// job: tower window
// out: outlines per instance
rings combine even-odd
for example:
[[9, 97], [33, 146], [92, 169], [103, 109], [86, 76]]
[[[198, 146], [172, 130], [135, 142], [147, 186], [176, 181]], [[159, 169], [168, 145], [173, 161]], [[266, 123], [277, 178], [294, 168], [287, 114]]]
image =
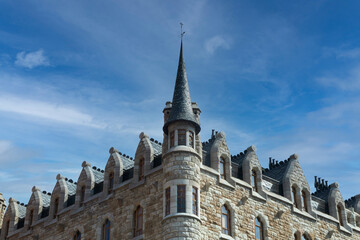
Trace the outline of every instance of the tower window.
[[139, 162], [139, 181], [141, 181], [144, 177], [144, 158], [141, 158]]
[[252, 170], [251, 180], [251, 184], [254, 191], [257, 191], [257, 175], [255, 170]]
[[143, 210], [141, 206], [138, 206], [136, 210], [135, 209], [134, 218], [134, 237], [142, 235], [143, 231], [142, 227], [143, 223]]
[[81, 187], [80, 198], [80, 207], [83, 205], [85, 197], [85, 186], [83, 186]]
[[223, 205], [222, 208], [222, 214], [221, 223], [222, 229], [222, 233], [225, 234], [229, 235], [230, 231], [230, 212], [226, 205]]
[[193, 187], [192, 192], [192, 208], [193, 214], [198, 215], [198, 189], [195, 187]]
[[304, 234], [302, 237], [302, 240], [309, 240], [311, 239]]
[[165, 216], [169, 215], [170, 213], [170, 195], [171, 197], [170, 192], [171, 194], [170, 190], [170, 187], [168, 187], [165, 191]]
[[104, 224], [103, 223], [102, 236], [102, 240], [110, 240], [110, 230], [111, 224], [109, 220], [107, 218]]
[[178, 145], [186, 145], [186, 130], [184, 129], [178, 129]]
[[262, 240], [264, 239], [263, 228], [263, 224], [261, 220], [257, 217], [255, 220], [255, 230], [256, 240]]
[[342, 215], [342, 210], [340, 204], [338, 204], [337, 209], [338, 215], [338, 219], [341, 226], [344, 226]]
[[108, 193], [110, 194], [112, 192], [114, 183], [114, 172], [111, 172], [109, 175], [109, 184]]
[[302, 202], [303, 210], [307, 212], [308, 210], [308, 208], [306, 200], [306, 193], [303, 189], [302, 194]]
[[171, 131], [170, 134], [170, 148], [173, 147], [174, 147], [175, 143], [175, 136], [174, 131]]
[[177, 188], [177, 212], [181, 213], [182, 212], [186, 212], [186, 195], [185, 193], [186, 189], [186, 185], [178, 185]]
[[300, 240], [297, 233], [294, 233], [294, 240]]
[[293, 185], [292, 189], [292, 193], [293, 203], [296, 208], [298, 208], [297, 199], [297, 194], [296, 189]]
[[59, 198], [56, 198], [54, 202], [54, 211], [53, 218], [56, 218], [58, 212], [59, 202]]
[[189, 132], [189, 146], [193, 148], [194, 148], [194, 132], [190, 131]]
[[220, 157], [220, 167], [219, 165], [220, 175], [221, 179], [225, 179], [225, 159], [222, 157]]
[[81, 240], [81, 235], [80, 231], [77, 231], [73, 238], [73, 240]]

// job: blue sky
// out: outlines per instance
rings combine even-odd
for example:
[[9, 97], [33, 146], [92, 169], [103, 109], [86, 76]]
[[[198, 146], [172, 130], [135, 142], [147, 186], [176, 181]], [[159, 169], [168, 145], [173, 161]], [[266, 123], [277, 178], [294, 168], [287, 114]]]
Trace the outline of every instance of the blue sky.
[[27, 204], [34, 185], [51, 192], [59, 173], [76, 181], [81, 170], [81, 163], [86, 160], [103, 169], [109, 156], [108, 149], [112, 146], [131, 156], [135, 154], [141, 131], [162, 142], [162, 111], [166, 101], [171, 100], [175, 81], [179, 48], [179, 22], [184, 22], [184, 52], [192, 100], [197, 102], [202, 111], [201, 120], [203, 142], [208, 139], [213, 128], [225, 132], [231, 153], [236, 154], [254, 144], [263, 167], [267, 167], [269, 156], [282, 161], [297, 152], [309, 183], [313, 188], [313, 176], [317, 175], [333, 182], [339, 182], [344, 199], [359, 193], [360, 175], [360, 31], [359, 1], [107, 1], [4, 1], [0, 3], [0, 188], [6, 199], [13, 197]]

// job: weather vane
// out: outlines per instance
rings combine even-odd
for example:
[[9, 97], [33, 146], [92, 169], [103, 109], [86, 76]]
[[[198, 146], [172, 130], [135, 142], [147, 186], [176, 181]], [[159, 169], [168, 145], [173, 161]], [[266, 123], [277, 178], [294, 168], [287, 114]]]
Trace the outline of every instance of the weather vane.
[[180, 33], [181, 41], [183, 37], [185, 33], [184, 31], [183, 33], [182, 26], [183, 28], [183, 23], [181, 22], [180, 21], [181, 31], [181, 35]]

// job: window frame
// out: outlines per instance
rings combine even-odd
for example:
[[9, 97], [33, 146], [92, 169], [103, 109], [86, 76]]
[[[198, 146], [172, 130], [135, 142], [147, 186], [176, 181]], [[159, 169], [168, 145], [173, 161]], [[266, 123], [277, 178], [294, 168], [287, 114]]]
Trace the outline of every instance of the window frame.
[[85, 195], [86, 187], [83, 185], [80, 189], [80, 201], [79, 203], [80, 207], [83, 206], [85, 199]]
[[297, 197], [297, 190], [295, 186], [292, 186], [291, 191], [292, 191], [293, 205], [297, 208], [298, 208]]
[[108, 190], [108, 194], [109, 194], [113, 191], [114, 183], [114, 173], [112, 170], [109, 174], [108, 180], [109, 180]]
[[220, 178], [226, 180], [226, 172], [225, 167], [226, 163], [224, 158], [222, 156], [220, 157], [219, 166]]
[[139, 161], [139, 174], [138, 181], [140, 181], [144, 179], [144, 173], [145, 159], [142, 157]]
[[193, 131], [189, 130], [188, 132], [189, 132], [188, 144], [191, 148], [195, 148], [195, 135]]
[[306, 193], [303, 189], [301, 193], [302, 203], [302, 207], [304, 211], [308, 212], [307, 196], [307, 195]]
[[170, 210], [171, 194], [171, 188], [169, 187], [165, 189], [165, 216], [169, 215], [170, 214]]
[[192, 189], [192, 213], [196, 215], [198, 215], [198, 188], [193, 186]]
[[180, 145], [184, 146], [188, 145], [186, 143], [186, 131], [187, 133], [186, 129], [179, 129], [177, 130], [178, 134], [178, 144], [176, 145], [180, 146]]
[[171, 131], [170, 134], [169, 138], [170, 136], [170, 148], [174, 147], [175, 145], [175, 131]]
[[[231, 235], [231, 224], [230, 219], [231, 215], [230, 210], [225, 203], [221, 208], [221, 230], [222, 234]], [[225, 219], [227, 228], [224, 227], [224, 217]], [[224, 211], [225, 209], [225, 213]]]
[[[259, 217], [256, 217], [254, 222], [255, 230], [255, 239], [258, 240], [264, 240], [264, 225], [262, 221]], [[260, 233], [260, 238], [257, 238], [257, 229], [259, 229]], [[257, 225], [257, 222], [259, 222], [259, 225]]]
[[54, 206], [53, 219], [55, 219], [58, 213], [59, 201], [59, 197], [58, 197], [56, 198], [55, 198], [54, 202]]
[[139, 205], [136, 209], [134, 213], [134, 222], [133, 235], [134, 237], [141, 236], [143, 233], [143, 208]]
[[186, 185], [177, 185], [177, 213], [185, 213], [186, 211]]
[[253, 169], [251, 172], [251, 183], [252, 189], [256, 192], [258, 192], [257, 183], [257, 174], [256, 170]]
[[337, 205], [337, 210], [338, 218], [340, 226], [344, 226], [344, 222], [342, 216], [342, 209], [340, 204]]
[[31, 209], [29, 214], [29, 218], [28, 231], [30, 229], [33, 222], [34, 210], [35, 209]]
[[109, 219], [106, 219], [103, 225], [102, 230], [102, 240], [110, 240], [111, 227], [111, 223]]
[[77, 230], [73, 238], [73, 240], [81, 240], [81, 232], [78, 230]]

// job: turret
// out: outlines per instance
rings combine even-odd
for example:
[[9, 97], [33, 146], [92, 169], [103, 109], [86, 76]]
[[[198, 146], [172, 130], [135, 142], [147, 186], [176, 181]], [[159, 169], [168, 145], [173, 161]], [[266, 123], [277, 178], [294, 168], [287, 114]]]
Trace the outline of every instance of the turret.
[[174, 93], [172, 102], [167, 102], [164, 111], [164, 124], [163, 129], [164, 133], [163, 150], [163, 158], [164, 184], [163, 219], [162, 223], [163, 227], [163, 239], [203, 239], [200, 233], [201, 224], [200, 217], [200, 168], [202, 160], [201, 152], [202, 152], [200, 137], [200, 110], [196, 104], [191, 101], [183, 54], [183, 47], [181, 41], [180, 55]]
[[3, 197], [2, 193], [0, 193], [0, 229], [2, 228], [3, 220], [5, 214], [6, 204], [5, 199]]

